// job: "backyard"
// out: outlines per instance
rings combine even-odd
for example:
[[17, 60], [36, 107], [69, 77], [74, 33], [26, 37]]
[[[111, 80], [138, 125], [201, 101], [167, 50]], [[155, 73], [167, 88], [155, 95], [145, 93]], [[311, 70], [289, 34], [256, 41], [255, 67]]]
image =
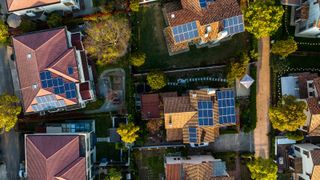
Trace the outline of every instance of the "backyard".
[[145, 64], [140, 68], [136, 71], [146, 71], [156, 69], [160, 69], [162, 70], [176, 68], [197, 67], [218, 64], [223, 64], [227, 63], [226, 59], [228, 60], [242, 52], [245, 47], [245, 39], [246, 35], [244, 33], [234, 36], [231, 40], [224, 42], [220, 45], [216, 47], [210, 48], [204, 48], [198, 49], [194, 46], [191, 46], [189, 52], [184, 53], [172, 56], [169, 56], [165, 40], [163, 34], [163, 30], [166, 26], [163, 16], [161, 7], [159, 3], [155, 3], [153, 4], [141, 7], [140, 11], [136, 18], [137, 26], [133, 28], [134, 38], [137, 42], [137, 46], [135, 50], [138, 50], [146, 53], [147, 58]]

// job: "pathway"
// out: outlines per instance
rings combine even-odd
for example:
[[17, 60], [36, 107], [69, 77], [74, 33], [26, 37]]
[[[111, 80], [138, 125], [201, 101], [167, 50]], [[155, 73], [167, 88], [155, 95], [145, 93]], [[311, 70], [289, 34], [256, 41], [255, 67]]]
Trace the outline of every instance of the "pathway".
[[269, 139], [268, 135], [270, 128], [270, 124], [268, 114], [269, 107], [270, 101], [270, 61], [269, 63], [270, 57], [270, 37], [260, 38], [258, 47], [260, 60], [257, 65], [257, 100], [256, 104], [257, 110], [257, 121], [256, 128], [254, 131], [254, 137], [255, 155], [258, 157], [269, 158]]
[[208, 147], [206, 147], [215, 152], [220, 152], [237, 151], [235, 152], [243, 151], [252, 152], [253, 150], [253, 139], [252, 132], [248, 133], [241, 132], [238, 134], [224, 134], [219, 136], [214, 143], [210, 143]]

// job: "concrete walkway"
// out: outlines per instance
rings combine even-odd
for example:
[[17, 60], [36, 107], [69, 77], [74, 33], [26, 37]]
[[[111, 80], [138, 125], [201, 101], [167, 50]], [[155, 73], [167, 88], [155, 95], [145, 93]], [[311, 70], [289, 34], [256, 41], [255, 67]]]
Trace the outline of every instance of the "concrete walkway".
[[244, 133], [242, 132], [238, 134], [226, 134], [220, 135], [214, 143], [210, 143], [208, 147], [206, 147], [215, 152], [224, 152], [233, 151], [237, 152], [242, 151], [247, 151], [252, 152], [253, 150], [253, 137], [252, 132], [250, 133]]
[[259, 40], [258, 50], [259, 52], [259, 59], [257, 67], [257, 100], [256, 104], [257, 110], [257, 121], [256, 128], [254, 131], [254, 137], [255, 155], [256, 157], [269, 158], [269, 152], [270, 144], [268, 134], [270, 130], [270, 124], [269, 120], [268, 113], [270, 102], [270, 37], [266, 37]]

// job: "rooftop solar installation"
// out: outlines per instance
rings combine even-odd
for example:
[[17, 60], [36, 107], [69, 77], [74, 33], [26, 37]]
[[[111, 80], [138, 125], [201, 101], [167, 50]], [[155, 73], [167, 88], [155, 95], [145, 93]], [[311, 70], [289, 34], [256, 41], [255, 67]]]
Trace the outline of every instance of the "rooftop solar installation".
[[197, 141], [197, 128], [193, 127], [190, 127], [189, 130], [189, 142], [194, 143], [198, 142]]
[[60, 94], [65, 94], [67, 99], [77, 98], [76, 97], [76, 87], [74, 82], [69, 82], [71, 83], [66, 82], [65, 83], [61, 77], [52, 77], [52, 75], [50, 71], [44, 71], [40, 73], [40, 76], [42, 88], [53, 88], [54, 93], [59, 95]]
[[199, 101], [198, 104], [198, 120], [199, 126], [213, 126], [213, 102], [211, 101]]
[[205, 0], [199, 0], [200, 5], [202, 8], [207, 7], [207, 1]]
[[241, 14], [240, 16], [236, 16], [229, 18], [223, 20], [224, 24], [224, 30], [226, 30], [227, 31], [229, 35], [231, 35], [239, 33], [244, 32], [244, 26], [243, 17]]
[[65, 107], [66, 106], [64, 100], [57, 100], [55, 96], [56, 95], [49, 94], [51, 95], [48, 95], [36, 97], [37, 104], [32, 105], [32, 109], [35, 111], [41, 111], [53, 109], [61, 107]]
[[188, 40], [193, 39], [199, 36], [199, 35], [196, 23], [195, 21], [181, 25], [175, 26], [172, 29], [175, 41], [178, 43], [184, 41]]
[[236, 121], [235, 105], [234, 92], [233, 90], [224, 90], [222, 91], [218, 91], [217, 94], [218, 105], [219, 117], [219, 123], [222, 124], [231, 123], [235, 123]]

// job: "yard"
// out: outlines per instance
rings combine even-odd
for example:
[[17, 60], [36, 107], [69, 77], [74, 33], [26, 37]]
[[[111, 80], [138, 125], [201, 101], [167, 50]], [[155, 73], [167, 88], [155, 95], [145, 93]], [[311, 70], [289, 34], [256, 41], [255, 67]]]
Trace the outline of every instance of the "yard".
[[100, 114], [97, 114], [95, 117], [95, 124], [96, 136], [99, 137], [107, 137], [107, 130], [112, 127], [112, 122], [111, 115], [108, 113], [104, 113]]
[[116, 144], [114, 143], [103, 142], [100, 142], [96, 143], [96, 155], [97, 161], [99, 161], [103, 158], [107, 158], [108, 161], [119, 161], [121, 160], [120, 155], [120, 150], [116, 149]]
[[166, 26], [163, 16], [161, 7], [159, 3], [154, 3], [154, 4], [142, 7], [136, 19], [138, 25], [133, 30], [134, 34], [134, 38], [137, 42], [137, 50], [144, 52], [147, 56], [145, 64], [140, 68], [136, 70], [141, 71], [146, 71], [154, 69], [162, 69], [160, 70], [176, 68], [195, 67], [217, 64], [223, 64], [227, 63], [230, 58], [235, 56], [242, 52], [245, 47], [245, 34], [243, 33], [233, 37], [231, 40], [227, 41], [216, 47], [210, 48], [204, 48], [198, 49], [193, 46], [190, 47], [190, 51], [188, 52], [172, 56], [169, 56], [165, 40], [163, 34], [163, 30]]

